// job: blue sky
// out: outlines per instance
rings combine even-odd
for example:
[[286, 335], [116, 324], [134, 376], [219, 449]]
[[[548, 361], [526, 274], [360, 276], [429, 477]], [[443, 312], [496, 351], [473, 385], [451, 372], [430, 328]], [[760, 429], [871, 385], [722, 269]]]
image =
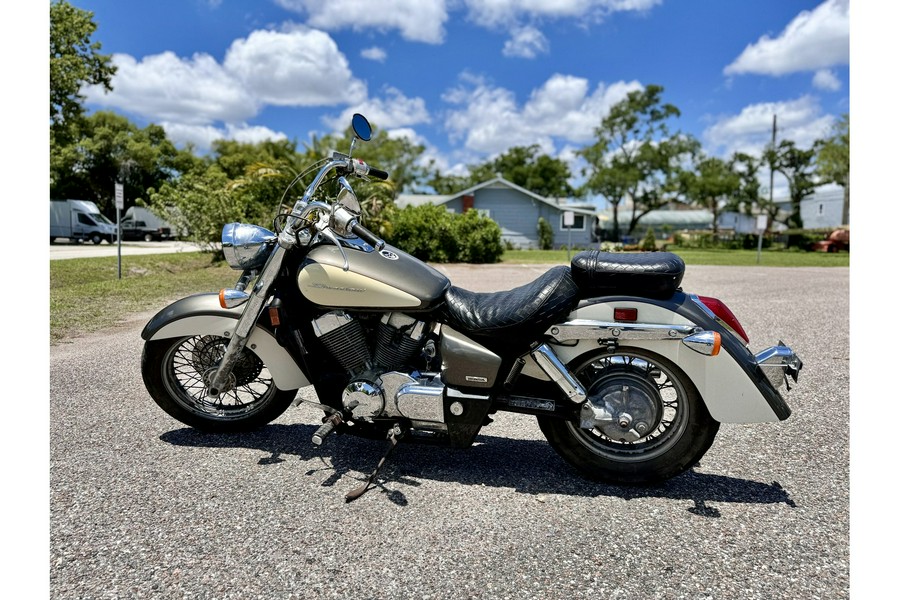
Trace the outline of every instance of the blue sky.
[[682, 110], [675, 126], [701, 139], [708, 154], [726, 156], [736, 150], [757, 152], [771, 137], [772, 114], [778, 114], [779, 134], [805, 147], [826, 134], [836, 118], [849, 111], [849, 0], [682, 1], [668, 0], [306, 0], [158, 0], [154, 2], [125, 2], [121, 0], [74, 0], [73, 5], [93, 12], [103, 53], [113, 54], [119, 69], [110, 94], [87, 89], [89, 109], [113, 109], [141, 125], [152, 122], [164, 125], [171, 139], [203, 150], [219, 137], [253, 141], [269, 137], [296, 140], [345, 128], [353, 111], [365, 113], [376, 126], [425, 144], [428, 156], [445, 172], [456, 173], [516, 145], [540, 144], [544, 152], [570, 161], [574, 174], [581, 170], [573, 152], [593, 141], [593, 131], [610, 106], [632, 90], [653, 83], [664, 87], [663, 99]]

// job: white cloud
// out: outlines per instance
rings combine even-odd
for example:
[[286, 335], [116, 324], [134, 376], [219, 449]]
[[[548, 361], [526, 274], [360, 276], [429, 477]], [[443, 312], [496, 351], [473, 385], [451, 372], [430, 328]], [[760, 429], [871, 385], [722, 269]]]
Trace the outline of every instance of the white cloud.
[[836, 91], [840, 89], [842, 84], [840, 80], [832, 70], [823, 69], [816, 72], [813, 78], [813, 84], [816, 88], [828, 91]]
[[599, 21], [610, 13], [622, 11], [639, 11], [646, 10], [662, 2], [662, 0], [555, 0], [551, 2], [544, 0], [464, 0], [468, 10], [469, 18], [480, 25], [493, 28], [506, 27], [511, 23], [516, 23], [523, 18], [532, 20], [537, 19], [575, 18]]
[[376, 46], [364, 49], [359, 54], [364, 58], [378, 62], [383, 62], [387, 59], [387, 54], [385, 50], [379, 47]]
[[642, 88], [638, 82], [617, 82], [609, 85], [599, 84], [591, 94], [587, 79], [557, 74], [531, 93], [524, 105], [519, 106], [513, 93], [507, 89], [494, 87], [476, 78], [468, 77], [463, 84], [444, 95], [444, 100], [461, 107], [448, 113], [445, 124], [452, 138], [465, 140], [467, 150], [494, 155], [500, 153], [513, 146], [527, 146], [537, 143], [545, 153], [554, 154], [556, 140], [581, 144], [594, 140], [594, 130], [613, 104], [625, 98], [628, 92]]
[[360, 113], [366, 116], [373, 126], [382, 129], [393, 129], [417, 124], [430, 122], [431, 118], [422, 98], [408, 98], [399, 89], [389, 87], [384, 90], [384, 96], [380, 98], [368, 98], [348, 107], [338, 115], [326, 117], [322, 120], [335, 131], [343, 131], [350, 124], [353, 113]]
[[346, 59], [329, 34], [313, 29], [297, 28], [291, 31], [280, 32], [264, 30], [253, 31], [246, 39], [235, 40], [227, 52], [224, 62], [224, 68], [239, 78], [247, 89], [253, 91], [261, 101], [271, 104], [286, 106], [326, 106], [358, 101], [366, 96], [365, 83], [353, 77]]
[[504, 56], [528, 58], [533, 58], [540, 54], [546, 54], [549, 50], [549, 42], [542, 32], [531, 26], [525, 26], [514, 30], [511, 38], [505, 44], [502, 52]]
[[366, 29], [374, 29], [382, 31], [398, 30], [404, 39], [435, 44], [442, 42], [444, 37], [444, 24], [448, 18], [446, 0], [382, 0], [374, 4], [371, 0], [277, 0], [278, 4], [287, 9], [307, 16], [307, 23], [311, 26], [331, 31], [349, 28], [358, 31]]
[[830, 115], [824, 115], [817, 100], [810, 96], [804, 96], [795, 100], [782, 102], [761, 103], [747, 106], [737, 115], [723, 117], [704, 131], [703, 137], [710, 145], [712, 151], [719, 150], [723, 156], [729, 156], [738, 150], [758, 157], [767, 145], [771, 143], [773, 119], [775, 115], [777, 125], [776, 140], [792, 139], [800, 148], [810, 148], [815, 140], [825, 137], [829, 133], [835, 118]]
[[214, 141], [222, 139], [231, 139], [246, 143], [256, 143], [266, 140], [280, 140], [287, 139], [286, 135], [280, 132], [276, 132], [266, 127], [256, 126], [249, 126], [245, 124], [235, 125], [227, 125], [221, 128], [210, 125], [191, 125], [182, 123], [162, 122], [161, 125], [165, 130], [168, 138], [177, 145], [192, 144], [201, 154], [209, 151]]
[[105, 94], [100, 86], [89, 86], [83, 90], [87, 102], [102, 107], [115, 108], [156, 120], [198, 125], [217, 121], [241, 121], [256, 114], [261, 103], [236, 78], [207, 54], [196, 54], [189, 59], [180, 58], [170, 51], [146, 57], [139, 61], [128, 55], [116, 54], [112, 59], [118, 70], [113, 80], [113, 91]]
[[751, 73], [776, 76], [794, 72], [816, 70], [849, 63], [849, 0], [827, 0], [813, 10], [800, 12], [775, 39], [764, 34], [755, 44], [748, 45], [739, 57], [723, 70], [726, 75]]
[[112, 58], [118, 70], [112, 81], [113, 91], [107, 93], [99, 86], [88, 86], [83, 90], [87, 103], [97, 107], [116, 109], [163, 124], [172, 141], [194, 144], [197, 148], [208, 149], [212, 140], [225, 137], [250, 142], [266, 139], [285, 139], [285, 135], [267, 128], [246, 125], [247, 120], [257, 115], [264, 105], [295, 106], [331, 106], [362, 102], [367, 96], [365, 83], [355, 78], [349, 68], [347, 60], [327, 33], [302, 27], [293, 27], [279, 32], [259, 30], [233, 42], [221, 65], [209, 54], [196, 54], [189, 58], [182, 58], [169, 51], [139, 59], [119, 53]]

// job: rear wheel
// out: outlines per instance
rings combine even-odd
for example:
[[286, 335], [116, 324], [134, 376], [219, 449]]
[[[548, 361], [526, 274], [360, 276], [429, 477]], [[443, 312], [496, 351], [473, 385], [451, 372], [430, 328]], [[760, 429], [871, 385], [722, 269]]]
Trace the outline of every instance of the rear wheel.
[[224, 432], [248, 431], [262, 426], [280, 416], [292, 402], [297, 390], [283, 391], [276, 388], [270, 373], [260, 358], [248, 348], [243, 350], [232, 372], [227, 389], [215, 397], [209, 396], [207, 389], [208, 379], [224, 354], [229, 339], [220, 336], [204, 335], [146, 342], [142, 357], [142, 375], [148, 391], [156, 403], [172, 417], [195, 428], [207, 431]]
[[546, 417], [538, 417], [540, 428], [553, 448], [568, 462], [589, 478], [617, 484], [637, 484], [658, 482], [682, 473], [698, 462], [712, 444], [720, 424], [710, 416], [696, 388], [687, 376], [671, 361], [642, 349], [620, 348], [612, 353], [597, 353], [576, 362], [570, 369], [587, 392], [589, 402], [613, 416], [612, 420], [598, 423], [593, 429], [582, 429], [580, 423]]

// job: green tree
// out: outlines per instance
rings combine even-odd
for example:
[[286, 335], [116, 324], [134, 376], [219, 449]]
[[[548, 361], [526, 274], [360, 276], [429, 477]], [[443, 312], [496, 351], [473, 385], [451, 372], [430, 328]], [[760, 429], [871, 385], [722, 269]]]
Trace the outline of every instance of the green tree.
[[815, 163], [816, 149], [799, 149], [792, 140], [784, 140], [775, 147], [767, 149], [764, 154], [768, 163], [786, 178], [788, 183], [791, 207], [790, 213], [784, 222], [790, 229], [801, 229], [803, 225], [800, 209], [800, 205], [802, 200], [813, 193], [818, 185]]
[[109, 55], [100, 54], [101, 44], [91, 39], [97, 27], [93, 20], [94, 13], [76, 8], [64, 0], [59, 0], [50, 4], [50, 108], [51, 150], [55, 144], [64, 145], [73, 139], [73, 126], [83, 115], [81, 88], [85, 85], [101, 85], [107, 92], [112, 90], [111, 82], [116, 70]]
[[849, 225], [850, 186], [850, 151], [849, 114], [844, 114], [833, 128], [832, 135], [821, 143], [817, 148], [818, 152], [816, 159], [818, 173], [822, 179], [822, 183], [836, 183], [842, 187], [844, 195], [842, 215], [842, 223]]
[[92, 200], [109, 216], [113, 215], [112, 201], [116, 182], [124, 183], [126, 208], [141, 199], [146, 200], [148, 188], [156, 188], [182, 173], [198, 167], [203, 162], [187, 150], [178, 150], [167, 137], [162, 127], [153, 124], [141, 129], [122, 116], [108, 111], [102, 111], [81, 119], [75, 130], [78, 142], [57, 147], [57, 152], [51, 154], [50, 196], [54, 198], [72, 198]]
[[546, 198], [568, 197], [576, 195], [576, 191], [568, 181], [571, 177], [571, 172], [567, 164], [561, 160], [540, 152], [540, 146], [536, 144], [529, 146], [520, 146], [512, 147], [495, 158], [468, 167], [469, 172], [468, 176], [445, 176], [436, 171], [428, 182], [436, 192], [442, 194], [454, 193], [492, 179], [499, 175], [508, 181]]
[[695, 162], [694, 169], [683, 171], [681, 177], [683, 193], [691, 203], [709, 210], [713, 216], [713, 239], [718, 240], [718, 222], [721, 211], [727, 206], [738, 193], [741, 187], [742, 179], [740, 174], [735, 169], [734, 162], [714, 157], [703, 157]]
[[645, 214], [668, 203], [678, 190], [675, 183], [685, 155], [697, 150], [698, 143], [688, 136], [669, 133], [668, 121], [681, 115], [674, 105], [662, 102], [663, 87], [649, 84], [645, 89], [630, 92], [625, 99], [613, 106], [595, 130], [596, 142], [578, 151], [588, 164], [584, 174], [588, 176], [583, 190], [604, 196], [613, 209], [612, 239], [619, 241], [621, 231], [618, 211], [623, 200], [630, 197], [634, 207], [629, 228], [629, 234]]
[[259, 224], [259, 216], [246, 201], [247, 197], [229, 191], [229, 179], [218, 167], [214, 166], [204, 171], [197, 171], [186, 173], [175, 181], [163, 183], [159, 190], [149, 190], [148, 208], [159, 214], [167, 214], [166, 218], [171, 222], [175, 230], [188, 232], [185, 238], [208, 250], [215, 250], [215, 245], [221, 238], [222, 226], [230, 222], [247, 222]]

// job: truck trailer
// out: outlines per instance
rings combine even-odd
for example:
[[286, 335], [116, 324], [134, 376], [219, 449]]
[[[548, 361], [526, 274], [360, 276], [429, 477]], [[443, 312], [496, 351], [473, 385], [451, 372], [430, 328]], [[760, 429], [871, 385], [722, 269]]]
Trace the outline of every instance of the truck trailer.
[[50, 199], [50, 244], [58, 238], [66, 238], [70, 240], [79, 242], [88, 240], [95, 244], [99, 244], [104, 240], [112, 244], [116, 238], [116, 225], [100, 213], [99, 209], [95, 203], [91, 201], [69, 199], [65, 200], [56, 200]]

